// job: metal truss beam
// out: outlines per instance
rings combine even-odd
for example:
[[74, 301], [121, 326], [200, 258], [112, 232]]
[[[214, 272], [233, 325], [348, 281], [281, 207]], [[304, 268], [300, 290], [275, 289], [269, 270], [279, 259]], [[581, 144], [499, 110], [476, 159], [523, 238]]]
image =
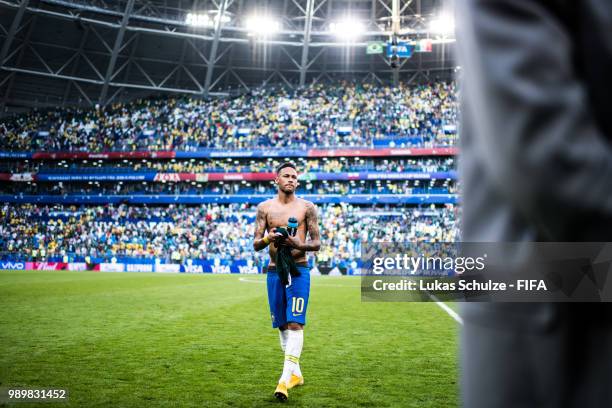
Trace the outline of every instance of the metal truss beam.
[[268, 78], [263, 81], [262, 86], [266, 86], [276, 75], [277, 71], [273, 71]]
[[[370, 24], [375, 26], [376, 24], [376, 8], [377, 0], [371, 0], [370, 20]], [[369, 56], [370, 62], [370, 71], [374, 72], [374, 58], [371, 57], [373, 56]]]
[[310, 69], [310, 68], [325, 51], [326, 53], [327, 49], [325, 48], [321, 48], [318, 52], [308, 63], [306, 67], [306, 69]]
[[[91, 28], [89, 25], [85, 27], [85, 31], [82, 36], [79, 43], [77, 51], [75, 54], [76, 59], [71, 71], [71, 76], [75, 76], [79, 63], [79, 59], [82, 53], [85, 44], [88, 38]], [[67, 101], [72, 81], [67, 81], [66, 87], [64, 93], [62, 101], [62, 105], [66, 106]], [[58, 75], [64, 69], [60, 69], [57, 73]]]
[[124, 92], [124, 88], [123, 87], [119, 87], [111, 96], [106, 102], [106, 105], [109, 105], [123, 90]]
[[138, 48], [140, 40], [141, 34], [137, 33], [132, 36], [135, 37], [135, 41], [130, 51], [129, 57], [128, 57], [126, 62], [118, 69], [116, 71], [111, 80], [113, 80], [115, 75], [122, 70], [125, 65], [125, 72], [123, 82], [127, 82], [130, 75], [134, 59], [135, 52]]
[[306, 78], [306, 73], [308, 69], [308, 57], [310, 42], [312, 23], [314, 12], [314, 0], [307, 0], [306, 10], [305, 15], [305, 23], [303, 43], [302, 54], [300, 68], [300, 74], [299, 85], [304, 87]]
[[279, 71], [276, 72], [276, 73], [283, 81], [289, 88], [294, 89], [293, 83], [292, 85], [283, 74]]
[[147, 80], [151, 86], [155, 88], [157, 86], [155, 83], [147, 73], [137, 61], [133, 61], [133, 63], [136, 67]]
[[[280, 57], [281, 51], [287, 52], [284, 50], [284, 46], [278, 45], [280, 46], [275, 47], [274, 52], [275, 50], [275, 60], [276, 62], [275, 67], [276, 71], [279, 71], [280, 69], [281, 58]], [[288, 12], [287, 12], [289, 4], [289, 0], [284, 0], [283, 3], [282, 15], [286, 18], [284, 19], [290, 22], [291, 25], [294, 22], [289, 20], [286, 16], [288, 16]], [[271, 76], [267, 79], [271, 79], [272, 76]]]
[[102, 37], [96, 29], [92, 24], [91, 29], [94, 34], [98, 39], [100, 42], [108, 52], [110, 54], [112, 54], [113, 50], [103, 37]]
[[[333, 0], [327, 0], [326, 21], [329, 25], [332, 16]], [[323, 70], [326, 74], [327, 70], [328, 62], [329, 56], [328, 58], [328, 53], [323, 61]], [[323, 74], [319, 74], [315, 79], [315, 81], [317, 81], [321, 79]]]
[[[0, 29], [7, 33], [2, 49], [4, 56], [0, 61], [12, 64], [0, 68], [9, 74], [2, 81], [4, 86], [11, 85], [17, 73], [22, 73], [66, 80], [63, 102], [67, 104], [71, 89], [80, 91], [89, 90], [90, 96], [84, 99], [106, 105], [114, 100], [124, 89], [139, 89], [173, 93], [178, 92], [191, 94], [218, 95], [222, 93], [209, 91], [219, 89], [226, 79], [247, 89], [259, 83], [264, 75], [268, 76], [266, 82], [276, 79], [290, 86], [305, 85], [307, 76], [312, 73], [315, 81], [349, 71], [333, 61], [329, 47], [345, 47], [346, 45], [314, 37], [325, 33], [313, 31], [313, 27], [332, 15], [329, 11], [333, 0], [297, 0], [306, 14], [303, 20], [297, 19], [303, 28], [292, 38], [280, 37], [290, 31], [282, 32], [275, 40], [257, 40], [259, 44], [280, 45], [274, 51], [282, 57], [276, 59], [276, 66], [234, 66], [234, 54], [244, 48], [234, 44], [252, 44], [253, 40], [243, 36], [229, 37], [223, 35], [244, 30], [223, 26], [207, 35], [194, 31], [182, 32], [181, 24], [174, 23], [161, 30], [154, 25], [138, 27], [133, 14], [119, 24], [117, 20], [102, 21], [84, 17], [56, 8], [57, 11], [38, 9], [28, 6], [28, 0], [0, 0], [0, 7], [9, 7], [38, 15], [91, 24], [87, 24], [101, 43], [96, 50], [88, 50], [85, 56], [81, 45], [76, 53], [75, 44], [68, 46], [52, 44], [47, 45], [72, 52], [57, 54], [71, 56], [66, 61], [56, 66], [46, 58], [51, 54], [42, 48], [43, 43], [32, 41], [21, 41], [18, 47], [12, 47], [17, 41], [10, 40], [13, 44], [7, 45], [10, 31], [14, 31], [13, 38], [22, 36], [18, 32], [28, 26], [22, 22], [14, 27]], [[181, 61], [185, 58], [185, 49], [193, 48], [196, 61], [191, 58], [188, 62], [133, 55], [138, 39], [144, 33], [181, 39], [175, 43], [183, 49]], [[407, 78], [411, 81], [428, 77], [429, 71], [448, 71], [455, 67], [451, 60], [448, 65], [439, 57], [423, 66], [423, 55], [419, 54], [409, 60], [403, 60], [397, 72], [398, 78]], [[380, 64], [375, 57], [357, 65], [349, 70], [359, 77], [364, 74], [376, 82], [388, 81], [394, 71], [387, 66], [377, 70]], [[392, 1], [366, 0], [371, 9], [366, 10], [373, 22], [379, 21], [378, 14], [390, 10], [387, 6]], [[173, 65], [160, 77], [154, 76], [152, 69], [146, 66], [149, 61]], [[407, 10], [415, 7], [419, 12], [421, 0], [397, 0], [402, 10]], [[15, 65], [15, 55], [22, 56], [31, 52], [36, 61], [33, 65], [21, 66], [19, 57]], [[99, 101], [91, 95], [92, 90], [81, 85], [84, 83], [95, 84], [98, 92], [102, 86]], [[111, 57], [108, 66], [101, 68], [94, 65], [92, 61], [98, 62], [98, 56]], [[94, 27], [105, 27], [118, 32], [112, 49], [110, 41], [110, 34]], [[137, 83], [126, 74], [135, 66], [138, 71], [138, 77], [145, 80]], [[295, 68], [279, 70], [279, 61], [291, 61]], [[226, 2], [225, 13], [233, 0], [216, 0], [220, 10]], [[366, 34], [379, 37], [386, 35], [382, 30]], [[294, 6], [295, 0], [285, 0], [285, 5], [291, 4], [294, 13], [298, 12]], [[203, 85], [201, 76], [202, 68], [206, 70], [206, 78]], [[207, 55], [203, 55], [203, 41], [207, 41]], [[363, 43], [354, 44], [355, 48], [366, 47], [365, 38]], [[301, 49], [301, 60], [297, 59], [297, 47]], [[134, 8], [135, 0], [128, 0], [128, 4]], [[130, 31], [134, 34], [125, 38], [125, 31]], [[85, 71], [77, 70], [79, 65], [86, 66]], [[114, 93], [111, 97], [107, 97], [112, 86]], [[38, 0], [43, 4], [56, 0]], [[443, 67], [427, 68], [441, 63]], [[212, 49], [216, 40], [217, 46], [213, 54]], [[328, 63], [335, 67], [327, 70]], [[125, 10], [121, 15], [125, 18], [127, 14]], [[282, 58], [284, 52], [289, 59]], [[380, 77], [373, 73], [375, 68]], [[118, 40], [122, 31], [124, 36]], [[221, 74], [215, 77], [215, 71]], [[147, 67], [148, 73], [142, 67]]]
[[[189, 38], [197, 38], [205, 40], [213, 40], [215, 36], [210, 36], [178, 31], [167, 27], [187, 27], [183, 21], [152, 18], [141, 16], [132, 16], [131, 19], [136, 20], [145, 20], [156, 23], [165, 25], [165, 29], [160, 29], [132, 26], [127, 25], [126, 30], [137, 32], [145, 32], [158, 35], [177, 36]], [[120, 24], [110, 22], [91, 18], [86, 18], [74, 13], [65, 13], [27, 6], [27, 10], [32, 13], [37, 13], [64, 19], [74, 20], [78, 19], [84, 22], [105, 26], [111, 28], [121, 28]], [[303, 47], [303, 41], [299, 40], [291, 40], [287, 41], [279, 40], [261, 40], [260, 42], [264, 44], [284, 44], [290, 46]], [[363, 37], [375, 37], [380, 38], [390, 35], [391, 31], [383, 31], [375, 30], [363, 33]], [[219, 42], [230, 42], [247, 43], [251, 40], [247, 38], [229, 37], [220, 36]], [[247, 34], [248, 30], [243, 27], [238, 27], [224, 26], [222, 31]], [[302, 36], [304, 31], [286, 30], [282, 30], [277, 34], [280, 36]], [[335, 42], [312, 42], [310, 46], [338, 46], [342, 47], [346, 44]], [[113, 11], [94, 7], [91, 11], [102, 14], [122, 15]], [[331, 35], [326, 31], [317, 31], [311, 30], [311, 37], [328, 37]], [[410, 33], [416, 35], [426, 35], [430, 34], [429, 30], [423, 29], [411, 29]], [[20, 7], [16, 4], [6, 0], [0, 0], [0, 5], [13, 8]], [[61, 4], [70, 7], [77, 7], [75, 4], [53, 0], [44, 0], [45, 2]], [[381, 0], [377, 0], [381, 4], [391, 13], [391, 9]], [[87, 7], [82, 7], [78, 4], [78, 9], [90, 9]]]
[[400, 14], [403, 14], [411, 5], [413, 1], [414, 0], [407, 0], [403, 6], [402, 6], [400, 10]]
[[314, 16], [317, 12], [328, 0], [320, 0], [318, 5], [313, 9], [313, 14]]
[[[232, 47], [231, 51], [230, 49], [228, 66], [232, 67], [234, 60], [235, 56], [237, 47]], [[244, 0], [238, 0], [237, 13], [237, 15], [242, 16], [243, 12]], [[229, 90], [229, 76], [227, 76], [225, 80], [225, 88]], [[286, 6], [287, 0], [285, 0], [285, 8]], [[234, 75], [236, 75], [235, 72]], [[285, 15], [284, 13], [283, 16]]]
[[110, 81], [116, 62], [126, 29], [128, 22], [134, 6], [135, 0], [128, 0], [123, 16], [119, 30], [112, 50], [112, 54], [108, 65], [101, 93], [99, 98], [100, 104], [104, 104], [107, 94]]
[[198, 89], [198, 91], [196, 93], [202, 94], [204, 90], [204, 89], [202, 86], [193, 74], [186, 66], [182, 66], [182, 67], [185, 72], [197, 87]]
[[[30, 45], [49, 50], [57, 49], [75, 52], [75, 48], [61, 45], [48, 43], [31, 41]], [[140, 63], [155, 63], [175, 65], [176, 61], [171, 60], [139, 56], [137, 59]], [[132, 63], [135, 60], [133, 52], [137, 49], [138, 44], [137, 40], [134, 40], [132, 51], [129, 56], [125, 55], [120, 55], [120, 57], [130, 59]], [[125, 69], [129, 69], [132, 64], [130, 63], [126, 68], [125, 63], [116, 69], [111, 78], [113, 82], [117, 75], [117, 73]], [[97, 51], [88, 51], [88, 55], [95, 56], [108, 57], [108, 53]], [[193, 62], [189, 62], [188, 65], [194, 67], [205, 68], [209, 65], [203, 63]], [[248, 68], [252, 70], [258, 70], [271, 71], [271, 67], [249, 66]], [[230, 68], [235, 67], [233, 64], [229, 65], [226, 64], [220, 68]], [[379, 58], [386, 63], [386, 61], [379, 53], [378, 58]], [[97, 78], [103, 79], [102, 74], [96, 74]], [[299, 65], [295, 64], [296, 70], [299, 70]], [[93, 60], [89, 60], [89, 62], [85, 61], [88, 65]], [[404, 61], [410, 62], [412, 60], [409, 59]], [[284, 69], [284, 71], [292, 71], [290, 70]]]
[[181, 72], [184, 66], [184, 62], [187, 48], [187, 42], [185, 41], [184, 40], [181, 49], [181, 54], [179, 58], [178, 67], [181, 69], [179, 69], [175, 78], [174, 85], [176, 87], [178, 87], [180, 82]]
[[208, 65], [208, 58], [206, 58], [191, 38], [190, 38], [186, 40], [189, 45], [191, 45], [191, 46], [198, 56], [201, 58], [205, 65]]
[[290, 60], [298, 70], [299, 69], [301, 68], [301, 64], [297, 62], [293, 56], [289, 53], [285, 47], [285, 46], [280, 45], [282, 46], [279, 46], [280, 50], [289, 58], [289, 62]]
[[[332, 79], [330, 75], [326, 70], [318, 72], [318, 74], [315, 78], [313, 82], [314, 83], [320, 82], [323, 78], [327, 78], [331, 83]], [[313, 75], [317, 73], [311, 72]]]
[[230, 73], [237, 79], [241, 86], [245, 88], [246, 91], [250, 91], [250, 88], [241, 78], [233, 69], [230, 69]]
[[172, 76], [173, 75], [181, 68], [180, 64], [177, 64], [166, 76], [158, 85], [160, 87], [164, 85]]
[[[174, 81], [174, 86], [178, 88], [181, 77], [181, 72], [184, 68], [184, 61], [186, 50], [186, 43], [183, 43], [181, 54], [179, 61], [177, 65], [176, 75]], [[173, 74], [176, 71], [172, 71]], [[164, 82], [166, 81], [162, 81], [162, 85]]]
[[[14, 73], [13, 74], [12, 72], [7, 75], [1, 80], [0, 81], [0, 87], [1, 87], [13, 77]], [[6, 94], [5, 97], [7, 96]]]
[[0, 50], [0, 67], [4, 65], [8, 53], [17, 32], [29, 3], [29, 0], [22, 0], [18, 7], [19, 7], [10, 27], [7, 36], [1, 49]]
[[[37, 16], [34, 16], [29, 23], [29, 27], [24, 40], [23, 45], [20, 52], [16, 62], [16, 66], [20, 66], [22, 62], [25, 52], [29, 45], [31, 35], [36, 24]], [[7, 77], [7, 79], [10, 79], [0, 105], [0, 113], [4, 112], [5, 108], [10, 96], [15, 79], [16, 75], [15, 73], [11, 73]]]
[[368, 24], [369, 29], [378, 29], [378, 27], [376, 19], [377, 15], [376, 12], [376, 8], [377, 0], [371, 0], [370, 9], [370, 14]]
[[217, 60], [216, 58], [219, 42], [221, 35], [221, 31], [223, 24], [222, 20], [228, 6], [228, 0], [221, 0], [221, 3], [218, 9], [218, 14], [219, 18], [215, 19], [214, 36], [209, 55], [204, 87], [204, 96], [208, 96], [211, 86], [212, 77]]
[[229, 70], [230, 69], [226, 69], [219, 75], [218, 75], [214, 82], [210, 85], [209, 89], [213, 89], [220, 81], [224, 76], [228, 74]]
[[[116, 80], [117, 75], [133, 66], [136, 60], [143, 67], [142, 63], [157, 63], [170, 65], [174, 67], [176, 65], [176, 61], [164, 59], [145, 57], [139, 57], [135, 60], [134, 52], [138, 47], [138, 39], [132, 40], [133, 45], [129, 56], [125, 55], [119, 55], [127, 60], [116, 69], [111, 77], [111, 82]], [[71, 61], [77, 57], [77, 53], [74, 48], [55, 44], [30, 41], [30, 48], [35, 46], [40, 49], [44, 48], [48, 50], [57, 49], [71, 51], [74, 53], [56, 72], [47, 69], [48, 72], [56, 74], [62, 74]], [[103, 76], [93, 63], [88, 55], [94, 56], [108, 56], [107, 53], [96, 51], [89, 51], [87, 55], [79, 54], [79, 55], [95, 74], [95, 79], [105, 80]], [[270, 72], [274, 68], [263, 66], [253, 66], [243, 67], [225, 63], [218, 67], [223, 68], [247, 69], [255, 71], [266, 71]], [[284, 72], [299, 72], [300, 67], [287, 50], [279, 46], [279, 51], [285, 52], [289, 60], [293, 62], [295, 69], [283, 69]], [[309, 60], [308, 69], [310, 70], [315, 63], [320, 59], [326, 49], [320, 49], [314, 57]], [[403, 59], [400, 65], [402, 69], [406, 65], [417, 66], [417, 60], [413, 59]], [[193, 62], [187, 64], [192, 67], [207, 68], [208, 64]], [[379, 53], [376, 57], [387, 65], [388, 61]], [[436, 60], [431, 63], [436, 64], [444, 63], [444, 60]], [[328, 62], [326, 58], [321, 65], [325, 68]], [[346, 71], [346, 68], [341, 70], [337, 69], [334, 72]], [[422, 67], [422, 63], [420, 67], [424, 69], [429, 69], [429, 66]], [[123, 82], [129, 80], [124, 77]], [[76, 74], [71, 74], [68, 76], [73, 76]], [[350, 68], [357, 69], [360, 67]]]
[[[6, 66], [1, 69], [11, 72], [22, 73], [44, 77], [59, 79], [70, 80], [75, 82], [81, 82], [99, 85], [103, 85], [104, 81], [80, 77], [75, 77], [67, 75], [59, 75], [41, 71]], [[201, 94], [201, 91], [192, 89], [163, 87], [129, 83], [110, 82], [108, 86], [119, 87], [166, 92], [173, 93]], [[228, 93], [220, 92], [209, 92], [209, 95], [214, 96], [226, 96]]]
[[392, 14], [392, 9], [388, 6], [384, 0], [378, 0], [378, 1], [383, 7], [385, 9], [390, 13], [388, 14]]
[[88, 103], [89, 106], [93, 106], [93, 103], [89, 97], [86, 92], [84, 92], [80, 85], [76, 81], [72, 81], [73, 85], [80, 93], [85, 99]]
[[292, 1], [297, 8], [302, 12], [302, 14], [306, 15], [307, 13], [307, 11], [303, 8], [302, 7], [300, 3], [296, 0], [292, 0]]

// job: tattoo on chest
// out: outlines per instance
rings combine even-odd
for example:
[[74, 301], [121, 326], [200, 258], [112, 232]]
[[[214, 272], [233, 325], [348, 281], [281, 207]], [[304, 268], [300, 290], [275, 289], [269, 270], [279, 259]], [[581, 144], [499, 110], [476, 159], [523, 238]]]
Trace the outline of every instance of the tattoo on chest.
[[285, 211], [272, 211], [268, 212], [267, 217], [267, 222], [269, 227], [286, 226], [288, 221], [289, 217], [296, 217], [301, 227], [304, 222], [304, 212], [305, 211], [301, 210], [293, 212]]

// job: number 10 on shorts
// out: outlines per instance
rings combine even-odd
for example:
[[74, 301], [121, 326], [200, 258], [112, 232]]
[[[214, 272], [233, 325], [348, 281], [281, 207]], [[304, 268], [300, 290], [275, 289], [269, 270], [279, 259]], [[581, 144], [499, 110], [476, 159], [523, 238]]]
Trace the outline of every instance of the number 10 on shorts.
[[303, 312], [304, 304], [304, 298], [300, 297], [292, 297], [292, 313], [301, 313]]

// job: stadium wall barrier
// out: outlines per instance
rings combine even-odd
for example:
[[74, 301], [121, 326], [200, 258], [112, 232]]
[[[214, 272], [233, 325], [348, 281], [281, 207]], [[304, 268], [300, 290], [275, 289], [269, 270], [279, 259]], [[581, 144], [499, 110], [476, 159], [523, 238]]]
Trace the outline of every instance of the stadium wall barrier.
[[[60, 204], [151, 204], [240, 204], [244, 203], [257, 204], [274, 196], [272, 195], [157, 195], [153, 194], [147, 195], [101, 195], [0, 195], [0, 202], [19, 203]], [[409, 195], [393, 194], [362, 194], [348, 195], [332, 194], [322, 195], [300, 194], [300, 197], [318, 204], [409, 204], [415, 205], [430, 204], [457, 204], [459, 199], [457, 194], [413, 194]]]
[[25, 270], [26, 268], [26, 262], [18, 261], [2, 260], [4, 261], [0, 261], [0, 269], [7, 270]]
[[[150, 181], [154, 182], [167, 181], [195, 181], [200, 182], [223, 181], [269, 181], [275, 179], [276, 174], [272, 172], [266, 172], [256, 173], [252, 172], [238, 173], [175, 173], [153, 172], [107, 173], [74, 173], [0, 173], [0, 180], [5, 181], [23, 182], [34, 181]], [[339, 181], [344, 180], [397, 180], [458, 179], [455, 170], [445, 172], [344, 172], [340, 173], [316, 172], [300, 174], [299, 179], [316, 181], [323, 180]]]
[[0, 152], [0, 158], [11, 159], [32, 159], [36, 160], [45, 159], [55, 160], [72, 159], [98, 159], [105, 160], [128, 159], [167, 159], [178, 158], [182, 159], [201, 158], [243, 158], [314, 157], [361, 157], [406, 156], [452, 156], [458, 154], [458, 149], [454, 147], [437, 147], [435, 148], [341, 148], [297, 150], [287, 149], [258, 149], [236, 150], [203, 149], [195, 152], [173, 151], [143, 151], [121, 152], [103, 152], [99, 153], [87, 152]]
[[[63, 270], [70, 271], [124, 272], [147, 272], [170, 273], [204, 274], [208, 273], [215, 274], [263, 274], [263, 268], [245, 260], [230, 261], [224, 260], [194, 260], [190, 262], [181, 264], [163, 263], [156, 263], [149, 259], [135, 259], [130, 263], [118, 263], [98, 262], [94, 263], [76, 262], [55, 262], [47, 261], [37, 262], [15, 261], [0, 261], [0, 270], [34, 270], [57, 271]], [[361, 262], [356, 261], [351, 263], [331, 266], [318, 266], [315, 273], [326, 275], [356, 275], [360, 273]]]
[[196, 261], [185, 264], [138, 263], [89, 263], [43, 262], [34, 262], [8, 261], [0, 262], [0, 269], [23, 270], [46, 270], [91, 271], [114, 272], [152, 272], [175, 273], [205, 273], [228, 274], [255, 274], [262, 273], [261, 268], [247, 263], [247, 261], [217, 262], [206, 260], [202, 261]]

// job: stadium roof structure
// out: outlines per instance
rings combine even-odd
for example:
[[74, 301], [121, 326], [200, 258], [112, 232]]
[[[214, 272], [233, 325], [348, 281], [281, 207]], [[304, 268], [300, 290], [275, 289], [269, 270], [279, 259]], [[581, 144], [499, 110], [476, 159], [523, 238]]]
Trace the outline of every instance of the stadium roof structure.
[[[281, 83], [292, 88], [317, 81], [331, 81], [342, 78], [381, 83], [424, 81], [450, 78], [455, 68], [454, 39], [431, 31], [430, 23], [439, 16], [448, 0], [80, 0], [0, 0], [0, 113], [5, 114], [35, 107], [104, 105], [154, 94], [181, 93], [210, 97], [239, 94], [266, 83]], [[401, 24], [400, 40], [415, 41], [429, 39], [433, 45], [431, 51], [414, 53], [411, 58], [402, 59], [396, 68], [392, 68], [386, 54], [366, 55], [367, 43], [389, 41], [393, 19]], [[363, 31], [354, 39], [339, 38], [332, 28], [342, 20], [361, 22]], [[335, 26], [345, 31], [351, 29], [341, 25]], [[254, 15], [260, 18], [253, 25]]]

